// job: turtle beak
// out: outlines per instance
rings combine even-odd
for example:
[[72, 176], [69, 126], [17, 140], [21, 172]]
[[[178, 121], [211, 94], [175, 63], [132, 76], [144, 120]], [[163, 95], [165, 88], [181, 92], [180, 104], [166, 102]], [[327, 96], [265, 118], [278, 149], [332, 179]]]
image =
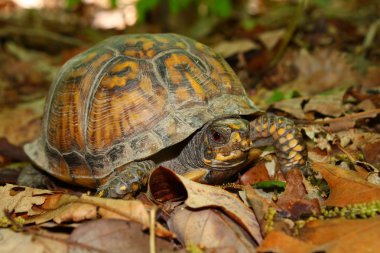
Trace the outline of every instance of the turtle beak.
[[203, 169], [199, 168], [201, 169], [195, 169], [188, 172], [183, 175], [184, 177], [193, 181], [199, 182], [203, 182], [205, 178], [209, 171], [207, 169]]

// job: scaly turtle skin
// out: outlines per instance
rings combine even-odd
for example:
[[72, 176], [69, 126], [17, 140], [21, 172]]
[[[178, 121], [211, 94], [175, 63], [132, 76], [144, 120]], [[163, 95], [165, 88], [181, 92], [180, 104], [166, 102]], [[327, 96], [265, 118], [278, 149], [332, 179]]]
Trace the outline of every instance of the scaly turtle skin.
[[25, 146], [25, 151], [38, 166], [55, 177], [67, 182], [88, 187], [106, 190], [108, 196], [119, 197], [127, 193], [138, 191], [151, 170], [159, 165], [168, 167], [182, 174], [190, 173], [194, 170], [201, 169], [207, 171], [200, 181], [207, 183], [220, 183], [235, 174], [252, 160], [252, 148], [263, 146], [272, 145], [276, 148], [281, 168], [285, 171], [293, 167], [303, 167], [306, 160], [306, 150], [299, 132], [290, 120], [270, 114], [262, 114], [247, 96], [241, 83], [223, 58], [207, 46], [185, 37], [173, 34], [140, 34], [115, 36], [100, 43], [70, 60], [64, 65], [50, 89], [46, 104], [41, 136], [33, 142]]

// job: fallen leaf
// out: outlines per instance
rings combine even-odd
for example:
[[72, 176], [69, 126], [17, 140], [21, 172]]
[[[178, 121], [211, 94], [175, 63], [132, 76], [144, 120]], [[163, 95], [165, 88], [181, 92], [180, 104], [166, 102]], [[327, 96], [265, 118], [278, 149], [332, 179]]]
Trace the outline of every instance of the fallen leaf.
[[[116, 252], [116, 253], [123, 252], [133, 253], [148, 252], [150, 247], [149, 240], [149, 235], [143, 232], [143, 227], [139, 224], [133, 222], [129, 222], [121, 220], [105, 219], [100, 219], [87, 222], [74, 229], [69, 238], [69, 253], [96, 252], [105, 252], [109, 253]], [[155, 238], [157, 252], [161, 252], [164, 250], [173, 251], [174, 246], [168, 242], [160, 238]]]
[[298, 78], [291, 82], [281, 87], [281, 90], [287, 91], [292, 90], [297, 90], [304, 96], [317, 95], [322, 92], [329, 90], [338, 86], [341, 87], [348, 87], [356, 83], [357, 78], [356, 73], [351, 65], [350, 61], [346, 54], [336, 50], [328, 48], [320, 48], [309, 52], [305, 50], [292, 51], [288, 51], [278, 65], [284, 64], [288, 65], [291, 63], [295, 64], [298, 74]]
[[38, 244], [43, 246], [44, 250], [44, 253], [67, 253], [68, 249], [68, 245], [67, 240], [69, 236], [69, 235], [65, 233], [53, 232], [47, 231], [49, 230], [40, 229], [36, 232], [33, 231], [33, 229], [28, 230], [27, 228], [28, 233], [30, 233], [35, 236], [33, 236], [33, 241]]
[[256, 217], [260, 225], [262, 233], [266, 235], [266, 229], [265, 229], [268, 221], [266, 216], [270, 207], [275, 209], [277, 208], [275, 204], [274, 204], [272, 200], [273, 194], [271, 193], [265, 193], [261, 190], [257, 189], [254, 189], [250, 186], [245, 186], [244, 189], [246, 193], [246, 199], [247, 201], [254, 211]]
[[[158, 174], [161, 178], [161, 174], [172, 174], [168, 177], [171, 181], [161, 185], [171, 185], [171, 187], [162, 189], [160, 188], [153, 188], [149, 183], [150, 195], [156, 199], [156, 196], [160, 197], [162, 192], [170, 191], [170, 189], [179, 189], [182, 187], [174, 187], [175, 184], [181, 184], [185, 187], [187, 194], [187, 198], [185, 202], [189, 207], [193, 208], [216, 207], [220, 208], [230, 217], [245, 228], [259, 244], [262, 239], [259, 226], [253, 213], [245, 204], [232, 194], [220, 188], [213, 186], [201, 184], [187, 179], [186, 178], [176, 174], [172, 171], [163, 167], [159, 167], [153, 171], [150, 177], [150, 181], [155, 181], [154, 177]], [[174, 192], [172, 195], [178, 197]]]
[[247, 39], [240, 39], [242, 40], [227, 41], [223, 41], [219, 43], [213, 47], [215, 51], [222, 55], [225, 58], [227, 58], [234, 55], [239, 53], [243, 53], [251, 50], [260, 48], [260, 46], [259, 46], [252, 41]]
[[366, 111], [347, 115], [339, 118], [322, 120], [323, 121], [315, 121], [316, 124], [320, 124], [329, 125], [329, 127], [328, 128], [330, 132], [337, 132], [343, 130], [349, 129], [354, 127], [357, 120], [368, 118], [374, 118], [378, 115], [380, 114], [380, 109], [374, 109], [372, 110]]
[[20, 146], [34, 139], [39, 135], [41, 127], [41, 119], [43, 112], [44, 105], [45, 99], [40, 99], [30, 102], [26, 102], [18, 105], [14, 107], [5, 107], [0, 110], [0, 138], [6, 138], [9, 143], [16, 146]]
[[258, 253], [265, 253], [269, 252], [280, 253], [311, 253], [315, 247], [313, 244], [305, 242], [289, 235], [281, 231], [276, 230], [271, 232], [267, 235], [262, 243], [257, 250]]
[[194, 244], [205, 250], [214, 250], [217, 252], [237, 252], [241, 253], [246, 252], [254, 252], [257, 245], [248, 234], [248, 233], [226, 215], [215, 209], [208, 209], [194, 210], [183, 206], [178, 206], [168, 221], [168, 225], [171, 231], [175, 232], [182, 243], [187, 246]]
[[284, 192], [279, 195], [278, 200], [276, 204], [282, 211], [286, 210], [290, 215], [291, 219], [298, 219], [305, 215], [312, 215], [313, 213], [320, 214], [320, 208], [319, 203], [317, 199], [311, 199], [307, 198], [307, 192], [305, 187], [303, 184], [303, 178], [302, 174], [300, 170], [293, 169], [287, 173], [286, 178], [286, 187]]
[[372, 184], [363, 179], [357, 172], [352, 171], [328, 164], [322, 163], [313, 163], [312, 167], [317, 171], [321, 173], [323, 177], [327, 182], [330, 188], [330, 194], [327, 200], [323, 202], [323, 205], [328, 206], [334, 206], [343, 207], [349, 204], [353, 204], [366, 203], [378, 200], [380, 200], [380, 186]]
[[0, 187], [0, 218], [4, 216], [4, 210], [5, 210], [11, 213], [25, 213], [29, 215], [37, 214], [32, 210], [32, 206], [37, 205], [42, 205], [46, 199], [46, 195], [53, 193], [48, 190], [33, 189], [33, 188], [17, 186], [15, 185], [7, 184], [7, 185]]
[[305, 119], [306, 117], [305, 113], [302, 107], [303, 103], [309, 99], [306, 97], [300, 97], [302, 98], [298, 98], [286, 99], [276, 102], [270, 106], [272, 108], [288, 113], [288, 114], [293, 116], [298, 119]]
[[271, 180], [272, 179], [269, 175], [265, 165], [265, 161], [260, 161], [253, 167], [246, 171], [243, 175], [239, 177], [239, 183], [245, 185], [250, 185], [254, 184], [258, 182]]
[[[17, 233], [9, 229], [0, 229], [0, 252], [5, 253], [13, 253], [17, 252], [24, 253], [22, 252], [35, 253], [42, 253], [46, 252], [44, 249], [43, 245], [39, 244], [40, 243], [35, 242], [33, 235], [22, 233]], [[56, 251], [57, 253], [60, 251]]]
[[365, 160], [369, 163], [370, 163], [377, 168], [379, 168], [380, 170], [380, 140], [379, 140], [372, 143], [367, 143], [363, 148], [363, 152]]
[[325, 252], [337, 253], [344, 252], [378, 252], [380, 245], [379, 235], [380, 233], [380, 217], [376, 217], [369, 219], [364, 219], [350, 220], [344, 219], [318, 220], [309, 222], [299, 231], [300, 235], [299, 237], [303, 240], [314, 245], [319, 245], [318, 250]]
[[268, 31], [261, 33], [260, 33], [258, 37], [263, 44], [264, 44], [266, 49], [269, 50], [273, 50], [274, 48], [284, 36], [285, 32], [286, 32], [285, 29], [277, 29], [279, 30]]
[[327, 95], [321, 95], [315, 96], [310, 98], [304, 106], [304, 111], [307, 112], [316, 112], [329, 116], [338, 117], [342, 115], [345, 111], [346, 110], [343, 104], [343, 96], [345, 95], [345, 91], [342, 91]]

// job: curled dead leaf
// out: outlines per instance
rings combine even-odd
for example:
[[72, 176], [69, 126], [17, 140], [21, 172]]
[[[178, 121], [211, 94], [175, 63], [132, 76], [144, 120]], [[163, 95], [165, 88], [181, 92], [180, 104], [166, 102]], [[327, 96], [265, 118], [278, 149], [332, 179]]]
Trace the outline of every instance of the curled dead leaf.
[[327, 200], [323, 204], [327, 206], [334, 206], [343, 207], [349, 204], [353, 204], [366, 203], [374, 201], [380, 200], [380, 186], [372, 184], [363, 179], [358, 173], [353, 171], [328, 164], [324, 163], [313, 163], [313, 168], [317, 171], [321, 173], [323, 177], [327, 182], [330, 188], [330, 194]]
[[[141, 225], [133, 222], [129, 222], [121, 220], [107, 219], [100, 219], [87, 222], [74, 229], [69, 238], [68, 244], [69, 244], [69, 253], [95, 252], [97, 253], [101, 252], [114, 253], [125, 252], [132, 253], [149, 252], [149, 235], [144, 233]], [[156, 244], [157, 252], [162, 252], [164, 249], [168, 250], [173, 250], [174, 246], [168, 242], [160, 238], [156, 238]]]
[[[225, 213], [239, 224], [245, 228], [256, 241], [257, 243], [261, 242], [262, 238], [259, 227], [254, 214], [244, 203], [232, 194], [218, 187], [197, 183], [183, 177], [166, 168], [160, 167], [152, 172], [151, 177], [154, 181], [155, 174], [159, 175], [163, 173], [168, 173], [173, 175], [165, 178], [170, 178], [170, 182], [160, 185], [177, 184], [181, 184], [186, 190], [187, 194], [187, 198], [185, 202], [190, 208], [218, 207], [225, 212]], [[149, 185], [151, 195], [155, 197], [155, 193], [162, 190], [158, 188], [153, 188]], [[172, 196], [178, 196], [174, 193], [170, 193], [166, 196], [174, 195]], [[170, 189], [176, 189], [181, 188], [172, 186]]]
[[169, 228], [177, 234], [180, 241], [187, 246], [194, 244], [203, 249], [210, 250], [214, 250], [218, 252], [237, 252], [241, 253], [246, 252], [254, 252], [257, 245], [255, 241], [247, 234], [248, 233], [227, 216], [216, 209], [205, 209], [197, 210], [191, 209], [185, 206], [178, 206], [168, 222]]

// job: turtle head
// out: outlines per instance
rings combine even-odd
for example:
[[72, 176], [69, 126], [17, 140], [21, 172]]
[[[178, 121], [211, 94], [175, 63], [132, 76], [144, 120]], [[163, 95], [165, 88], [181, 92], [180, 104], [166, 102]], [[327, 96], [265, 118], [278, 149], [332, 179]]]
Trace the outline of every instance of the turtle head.
[[221, 170], [221, 171], [233, 169], [240, 166], [246, 162], [251, 145], [250, 136], [250, 130], [249, 122], [240, 118], [222, 118], [212, 122], [204, 128], [204, 135], [203, 163], [212, 170]]

